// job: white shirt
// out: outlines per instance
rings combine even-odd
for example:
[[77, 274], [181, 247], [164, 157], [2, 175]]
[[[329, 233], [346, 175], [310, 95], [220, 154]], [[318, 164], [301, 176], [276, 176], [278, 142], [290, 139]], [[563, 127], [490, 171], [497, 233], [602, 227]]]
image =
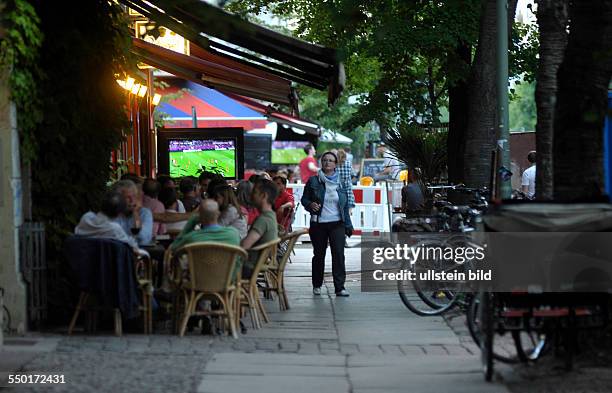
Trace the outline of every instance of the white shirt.
[[523, 172], [521, 185], [524, 186], [528, 186], [528, 190], [527, 195], [530, 199], [531, 198], [535, 195], [535, 187], [536, 171], [536, 167], [537, 166], [533, 165], [532, 166], [528, 168]]
[[134, 237], [128, 236], [120, 224], [114, 220], [109, 219], [106, 215], [100, 212], [97, 214], [91, 211], [84, 214], [81, 219], [75, 230], [75, 234], [78, 235], [96, 238], [105, 238], [118, 240], [129, 244], [133, 248], [137, 250], [138, 246]]
[[384, 161], [383, 165], [385, 168], [390, 167], [391, 169], [390, 174], [389, 172], [390, 178], [397, 180], [399, 179], [399, 174], [401, 170], [401, 165], [391, 152], [387, 151], [385, 151], [383, 155]]

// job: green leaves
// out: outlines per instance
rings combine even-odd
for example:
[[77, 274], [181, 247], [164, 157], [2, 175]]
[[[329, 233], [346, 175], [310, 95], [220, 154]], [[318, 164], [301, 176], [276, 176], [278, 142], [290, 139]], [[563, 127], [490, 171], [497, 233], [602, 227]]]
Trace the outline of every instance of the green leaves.
[[17, 119], [21, 142], [21, 159], [26, 163], [35, 158], [37, 146], [34, 130], [41, 121], [43, 115], [37, 81], [45, 77], [39, 65], [39, 51], [43, 41], [43, 35], [40, 29], [40, 20], [31, 4], [24, 0], [12, 0], [4, 2], [4, 8], [0, 16], [0, 26], [4, 27], [0, 42], [0, 67], [8, 67], [10, 71], [9, 84], [12, 99], [15, 103], [18, 115]]
[[426, 129], [416, 125], [403, 125], [398, 128], [393, 129], [389, 131], [388, 136], [387, 143], [390, 148], [392, 153], [398, 160], [406, 165], [411, 169], [416, 168], [420, 168], [422, 172], [422, 181], [425, 183], [433, 182], [435, 179], [439, 179], [446, 167], [447, 161], [447, 147], [446, 142], [447, 136], [447, 132], [439, 129]]

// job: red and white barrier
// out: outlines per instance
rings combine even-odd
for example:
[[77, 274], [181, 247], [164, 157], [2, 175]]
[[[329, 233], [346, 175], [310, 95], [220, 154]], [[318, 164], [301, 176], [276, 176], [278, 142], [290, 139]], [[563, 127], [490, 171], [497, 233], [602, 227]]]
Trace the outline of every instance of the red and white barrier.
[[[378, 185], [376, 186], [353, 186], [353, 191], [355, 198], [355, 207], [352, 212], [351, 218], [356, 235], [362, 232], [390, 232], [389, 209], [387, 202], [393, 194], [391, 186], [388, 195], [385, 191], [385, 185]], [[293, 229], [308, 228], [310, 223], [310, 215], [299, 202], [303, 194], [304, 184], [287, 184], [287, 190], [293, 194], [297, 207], [295, 214], [295, 219], [292, 225]]]

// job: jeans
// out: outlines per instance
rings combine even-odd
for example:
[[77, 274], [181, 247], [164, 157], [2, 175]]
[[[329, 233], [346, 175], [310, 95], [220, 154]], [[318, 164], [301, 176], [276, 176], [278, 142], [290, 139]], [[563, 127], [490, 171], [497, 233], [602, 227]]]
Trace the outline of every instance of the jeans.
[[312, 260], [312, 285], [316, 288], [321, 287], [323, 283], [325, 264], [326, 249], [329, 241], [332, 255], [332, 272], [335, 291], [337, 293], [343, 289], [346, 277], [344, 252], [345, 242], [345, 228], [342, 221], [336, 221], [338, 222], [322, 223], [311, 222], [309, 232], [313, 247], [314, 253]]

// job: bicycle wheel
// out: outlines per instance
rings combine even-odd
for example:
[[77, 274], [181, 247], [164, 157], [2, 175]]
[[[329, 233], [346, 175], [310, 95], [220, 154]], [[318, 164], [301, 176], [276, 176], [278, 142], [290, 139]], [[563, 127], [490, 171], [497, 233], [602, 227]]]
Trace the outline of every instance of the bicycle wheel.
[[[408, 280], [398, 281], [398, 292], [402, 301], [406, 307], [414, 313], [421, 316], [431, 316], [440, 315], [452, 307], [456, 301], [456, 297], [451, 292], [445, 293], [446, 288], [443, 283], [424, 281], [419, 280], [420, 275], [428, 270], [440, 271], [439, 261], [427, 261], [427, 264], [420, 260], [413, 263], [405, 260], [401, 268], [410, 271], [417, 280]], [[434, 240], [430, 241], [426, 240], [419, 243], [418, 247], [443, 247], [444, 243]]]
[[417, 315], [422, 316], [433, 316], [441, 314], [440, 309], [432, 307], [423, 301], [422, 299], [424, 295], [418, 292], [411, 281], [402, 280], [397, 282], [398, 288], [398, 293], [403, 304], [411, 311]]
[[507, 338], [495, 333], [493, 315], [488, 315], [495, 311], [492, 305], [487, 304], [487, 308], [490, 308], [490, 311], [481, 311], [482, 295], [481, 293], [472, 297], [467, 312], [467, 323], [469, 332], [476, 345], [483, 350], [483, 341], [484, 337], [483, 326], [483, 315], [487, 315], [487, 318], [491, 316], [491, 322], [486, 328], [492, 327], [495, 338], [491, 339], [492, 344], [490, 349], [492, 357], [490, 358], [507, 363], [518, 363], [520, 359], [515, 347], [516, 344], [512, 338]]
[[[414, 282], [422, 301], [434, 309], [443, 309], [445, 311], [454, 306], [459, 304], [463, 309], [467, 308], [469, 299], [463, 294], [471, 293], [471, 289], [467, 280], [463, 281], [450, 281], [440, 285], [446, 289], [428, 288], [433, 290], [421, 288], [421, 281]], [[435, 262], [432, 266], [434, 271], [438, 272], [453, 273], [461, 273], [467, 276], [473, 265], [473, 260], [464, 260], [459, 263], [456, 261], [447, 261], [443, 259]], [[445, 249], [452, 248], [474, 248], [479, 246], [472, 242], [470, 237], [462, 233], [450, 235], [439, 245]]]

